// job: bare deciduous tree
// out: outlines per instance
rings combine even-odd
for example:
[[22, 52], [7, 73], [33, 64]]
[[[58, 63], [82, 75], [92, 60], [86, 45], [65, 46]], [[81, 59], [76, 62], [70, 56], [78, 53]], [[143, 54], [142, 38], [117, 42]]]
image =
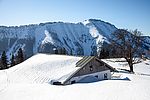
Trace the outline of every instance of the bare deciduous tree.
[[128, 32], [127, 30], [123, 29], [120, 29], [116, 30], [113, 34], [112, 32], [111, 46], [117, 50], [115, 51], [120, 51], [119, 54], [121, 54], [121, 57], [124, 57], [128, 63], [128, 64], [130, 68], [130, 72], [134, 72], [133, 69], [133, 65], [135, 61], [135, 58], [140, 57], [142, 51], [141, 50], [141, 32], [136, 29], [136, 30]]

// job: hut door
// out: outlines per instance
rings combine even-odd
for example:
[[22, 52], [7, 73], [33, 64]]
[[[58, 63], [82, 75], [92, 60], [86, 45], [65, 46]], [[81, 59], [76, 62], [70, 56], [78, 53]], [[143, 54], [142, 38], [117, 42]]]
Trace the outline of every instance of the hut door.
[[109, 79], [107, 77], [107, 73], [104, 74], [104, 79]]

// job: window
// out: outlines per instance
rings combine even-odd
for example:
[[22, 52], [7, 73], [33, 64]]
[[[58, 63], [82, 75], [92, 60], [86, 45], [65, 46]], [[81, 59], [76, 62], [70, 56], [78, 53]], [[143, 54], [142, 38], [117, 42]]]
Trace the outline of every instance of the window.
[[74, 80], [70, 82], [72, 83], [70, 84], [73, 84], [77, 82]]
[[94, 76], [97, 78], [98, 78], [98, 75]]
[[90, 71], [93, 71], [93, 66], [88, 66], [90, 67]]

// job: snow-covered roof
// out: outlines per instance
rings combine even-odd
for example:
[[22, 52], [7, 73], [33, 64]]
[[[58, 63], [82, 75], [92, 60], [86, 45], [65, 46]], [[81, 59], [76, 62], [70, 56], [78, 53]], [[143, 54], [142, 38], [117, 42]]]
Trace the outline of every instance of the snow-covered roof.
[[54, 55], [42, 54], [38, 54], [30, 58], [24, 62], [9, 69], [8, 71], [11, 73], [9, 77], [10, 78], [10, 82], [15, 83], [21, 82], [36, 83], [47, 83], [51, 81], [52, 80], [58, 80], [62, 82], [66, 80], [70, 75], [80, 68], [81, 67], [76, 67], [76, 63], [80, 60], [82, 59], [82, 57], [78, 57], [62, 55]]
[[84, 56], [86, 57], [82, 57], [84, 58], [82, 59], [76, 63], [76, 67], [82, 67], [88, 63], [88, 62], [94, 58], [94, 56]]

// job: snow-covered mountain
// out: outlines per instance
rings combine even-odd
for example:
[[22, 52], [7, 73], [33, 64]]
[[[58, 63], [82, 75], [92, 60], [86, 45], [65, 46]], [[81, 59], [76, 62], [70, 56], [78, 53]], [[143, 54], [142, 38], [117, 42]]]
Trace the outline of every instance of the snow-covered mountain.
[[[53, 22], [43, 23], [31, 25], [17, 26], [12, 27], [0, 26], [0, 52], [5, 51], [6, 51], [9, 58], [12, 53], [15, 55], [19, 48], [23, 48], [24, 51], [27, 58], [35, 54], [40, 52], [49, 53], [54, 53], [54, 48], [59, 50], [60, 49], [65, 48], [68, 54], [79, 55], [94, 55], [99, 51], [99, 47], [102, 46], [103, 42], [108, 42], [110, 37], [110, 34], [116, 30], [118, 29], [113, 25], [107, 22], [106, 22], [99, 20], [94, 19], [90, 19], [82, 22], [76, 23]], [[146, 42], [150, 40], [150, 38], [146, 39], [148, 40], [143, 42], [144, 43], [143, 47], [145, 48], [148, 44], [148, 50], [150, 47], [149, 42]], [[148, 37], [143, 37], [146, 38]]]
[[59, 49], [61, 48], [65, 48], [68, 54], [73, 53], [71, 54], [78, 55], [94, 55], [103, 42], [104, 41], [108, 41], [107, 39], [109, 35], [117, 29], [115, 26], [100, 20], [91, 19], [78, 23], [73, 23], [55, 22], [41, 23], [38, 25], [30, 25], [10, 27], [1, 26], [0, 29], [0, 54], [3, 50], [7, 51], [7, 55], [10, 56], [12, 52], [13, 53], [15, 54], [20, 47], [22, 47], [27, 57], [29, 57], [39, 52], [52, 53], [54, 53], [53, 49], [55, 48]]
[[146, 54], [146, 55], [150, 57], [150, 36], [143, 36], [142, 38], [143, 42], [143, 46], [141, 47], [143, 47]]

